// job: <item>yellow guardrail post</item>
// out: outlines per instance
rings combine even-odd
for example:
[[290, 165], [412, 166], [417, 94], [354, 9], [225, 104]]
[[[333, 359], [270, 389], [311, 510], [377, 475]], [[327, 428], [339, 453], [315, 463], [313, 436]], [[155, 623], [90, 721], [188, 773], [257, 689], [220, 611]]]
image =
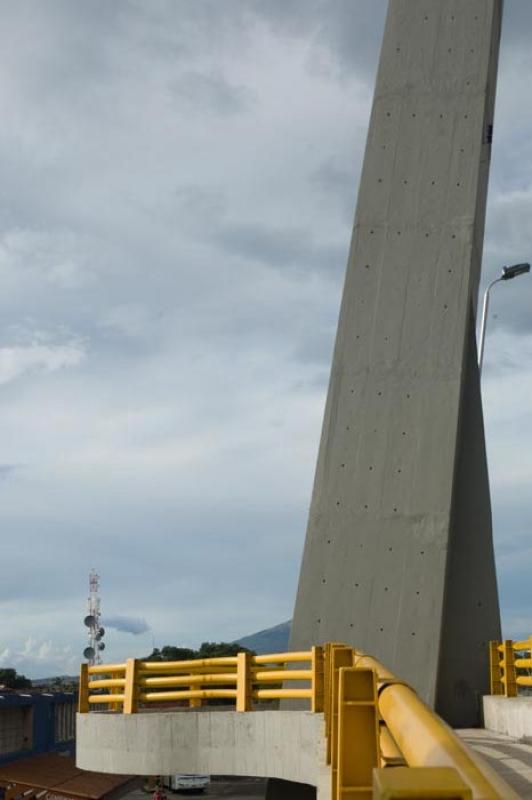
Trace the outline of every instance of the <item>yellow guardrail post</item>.
[[136, 659], [128, 659], [126, 662], [123, 713], [128, 714], [136, 713], [138, 709], [138, 675], [139, 661]]
[[361, 800], [372, 800], [372, 772], [379, 764], [379, 730], [376, 680], [374, 671], [370, 669], [358, 669], [354, 667], [344, 667], [339, 670], [337, 771], [336, 796], [337, 800], [349, 800], [354, 794]]
[[88, 685], [88, 663], [82, 663], [80, 669], [79, 691], [78, 704], [78, 713], [88, 713], [89, 709], [89, 703], [88, 698], [89, 694]]
[[311, 707], [311, 711], [315, 713], [324, 711], [324, 654], [322, 646], [312, 646], [311, 665], [312, 674], [311, 685], [312, 692]]
[[374, 770], [373, 775], [373, 800], [402, 800], [415, 798], [461, 800], [471, 800], [472, 794], [470, 789], [464, 782], [456, 770], [452, 768], [427, 768], [419, 767], [413, 768], [397, 767], [392, 769], [386, 768]]
[[250, 711], [252, 707], [252, 673], [251, 669], [252, 663], [252, 657], [250, 653], [245, 652], [237, 653], [237, 679], [236, 712], [243, 712]]
[[330, 734], [330, 704], [331, 698], [330, 691], [331, 669], [331, 649], [332, 645], [330, 643], [326, 643], [324, 647], [324, 713], [325, 735], [327, 747], [326, 763], [330, 764], [330, 752], [329, 748]]
[[501, 695], [504, 693], [502, 681], [501, 682], [502, 674], [500, 663], [499, 649], [500, 643], [497, 641], [489, 641], [489, 648], [490, 680], [490, 691], [491, 695]]
[[506, 697], [517, 697], [517, 687], [514, 649], [512, 640], [505, 640], [503, 643], [503, 665], [504, 673], [502, 679], [504, 686], [504, 693]]
[[[198, 708], [203, 706], [203, 700], [199, 697], [194, 697], [189, 699], [188, 704], [189, 702], [189, 708]], [[193, 684], [189, 686], [189, 691], [198, 690], [202, 690], [204, 686], [200, 683], [195, 685]]]
[[339, 646], [333, 645], [331, 649], [330, 703], [330, 735], [327, 744], [327, 763], [331, 763], [331, 768], [332, 790], [331, 794], [332, 800], [337, 800], [338, 744], [338, 716], [339, 694], [339, 671], [341, 667], [353, 667], [353, 653], [352, 649], [346, 646]]

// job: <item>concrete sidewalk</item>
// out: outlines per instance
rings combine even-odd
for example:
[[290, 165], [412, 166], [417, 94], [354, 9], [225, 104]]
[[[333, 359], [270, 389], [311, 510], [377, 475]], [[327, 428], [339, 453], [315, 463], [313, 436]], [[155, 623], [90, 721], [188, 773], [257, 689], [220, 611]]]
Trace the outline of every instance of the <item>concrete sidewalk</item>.
[[484, 758], [487, 763], [506, 781], [523, 800], [532, 800], [532, 745], [504, 735], [483, 729], [466, 729], [455, 731], [471, 748]]

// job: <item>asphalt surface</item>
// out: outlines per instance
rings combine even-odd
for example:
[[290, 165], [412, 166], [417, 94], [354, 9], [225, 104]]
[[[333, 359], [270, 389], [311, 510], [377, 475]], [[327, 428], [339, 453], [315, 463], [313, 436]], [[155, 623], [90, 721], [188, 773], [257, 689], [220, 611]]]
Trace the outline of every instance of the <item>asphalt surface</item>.
[[[263, 800], [265, 796], [266, 787], [264, 782], [256, 782], [240, 781], [238, 782], [213, 782], [204, 793], [204, 797], [222, 797], [226, 800]], [[184, 798], [187, 795], [180, 795], [176, 793], [173, 797], [177, 800], [180, 796]]]
[[[201, 798], [224, 798], [224, 800], [265, 800], [266, 785], [265, 781], [257, 779], [238, 779], [234, 781], [224, 781], [216, 780], [212, 781], [208, 788], [202, 792], [197, 793], [185, 792], [174, 792], [166, 791], [166, 800], [187, 800], [187, 798], [201, 800]], [[122, 800], [151, 800], [153, 794], [144, 792], [139, 788], [128, 793]]]

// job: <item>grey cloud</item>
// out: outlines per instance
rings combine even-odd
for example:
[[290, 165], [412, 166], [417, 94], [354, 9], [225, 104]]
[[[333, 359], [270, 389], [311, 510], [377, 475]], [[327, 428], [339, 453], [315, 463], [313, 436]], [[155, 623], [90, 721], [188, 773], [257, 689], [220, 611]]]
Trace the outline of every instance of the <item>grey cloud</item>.
[[13, 464], [0, 464], [0, 481], [6, 480], [10, 478], [13, 474], [19, 467], [19, 465]]
[[108, 628], [111, 628], [121, 632], [129, 633], [134, 635], [138, 635], [149, 632], [151, 629], [149, 625], [144, 618], [139, 618], [124, 616], [105, 616], [102, 620], [103, 624]]
[[341, 164], [334, 158], [329, 158], [320, 165], [311, 175], [309, 179], [313, 190], [320, 188], [328, 198], [336, 198], [343, 212], [344, 217], [350, 224], [353, 220], [356, 197], [356, 189], [358, 181], [358, 172], [355, 176], [352, 170]]
[[171, 94], [178, 101], [184, 101], [187, 107], [224, 116], [230, 116], [251, 110], [252, 106], [255, 101], [254, 94], [248, 87], [233, 85], [222, 76], [214, 74], [207, 75], [196, 72], [185, 72], [170, 87]]
[[313, 51], [309, 63], [318, 58], [320, 48], [326, 49], [343, 74], [360, 73], [366, 78], [372, 75], [376, 70], [387, 5], [386, 0], [310, 0], [271, 0], [266, 3], [256, 0], [252, 5], [253, 12], [266, 21], [278, 35], [286, 35], [309, 38], [313, 45]]
[[[203, 639], [232, 638], [291, 616], [365, 134], [368, 99], [377, 61], [385, 7], [383, 0], [255, 0], [139, 1], [74, 3], [69, 0], [1, 2], [4, 120], [0, 141], [0, 336], [3, 346], [30, 342], [43, 330], [56, 342], [81, 341], [90, 356], [67, 370], [34, 370], [23, 379], [2, 384], [0, 395], [0, 437], [5, 474], [0, 469], [3, 580], [0, 587], [4, 636], [14, 641], [37, 631], [83, 650], [88, 564], [102, 571], [102, 608], [126, 609], [132, 620], [148, 619], [158, 641], [197, 645]], [[514, 10], [527, 4], [507, 3], [485, 264], [486, 279], [495, 275], [500, 262], [528, 258], [530, 116], [515, 75], [527, 86], [531, 70]], [[514, 337], [528, 328], [529, 291], [524, 279], [494, 293], [489, 335]], [[526, 613], [522, 588], [513, 607], [511, 555], [502, 548], [504, 609]], [[108, 656], [120, 660], [142, 642], [118, 633], [108, 637]], [[518, 522], [503, 504], [496, 507], [498, 529], [521, 530], [532, 516], [527, 504]], [[18, 480], [4, 480], [16, 464], [25, 465]], [[241, 576], [228, 593], [228, 575]], [[500, 457], [500, 442], [494, 437], [493, 452]]]
[[295, 268], [300, 270], [319, 269], [324, 272], [331, 270], [338, 271], [342, 274], [345, 270], [346, 248], [340, 244], [327, 246], [314, 242], [308, 230], [298, 229], [267, 227], [258, 223], [228, 224], [222, 226], [214, 235], [214, 242], [228, 252], [249, 260], [261, 262], [273, 267]]

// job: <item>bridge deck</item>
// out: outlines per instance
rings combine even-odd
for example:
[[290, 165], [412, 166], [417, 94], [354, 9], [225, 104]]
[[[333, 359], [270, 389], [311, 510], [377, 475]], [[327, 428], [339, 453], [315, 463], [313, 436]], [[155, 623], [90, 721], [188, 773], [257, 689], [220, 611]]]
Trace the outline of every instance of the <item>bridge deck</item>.
[[484, 729], [465, 729], [456, 731], [468, 745], [486, 760], [489, 764], [514, 790], [522, 800], [532, 799], [532, 744]]

